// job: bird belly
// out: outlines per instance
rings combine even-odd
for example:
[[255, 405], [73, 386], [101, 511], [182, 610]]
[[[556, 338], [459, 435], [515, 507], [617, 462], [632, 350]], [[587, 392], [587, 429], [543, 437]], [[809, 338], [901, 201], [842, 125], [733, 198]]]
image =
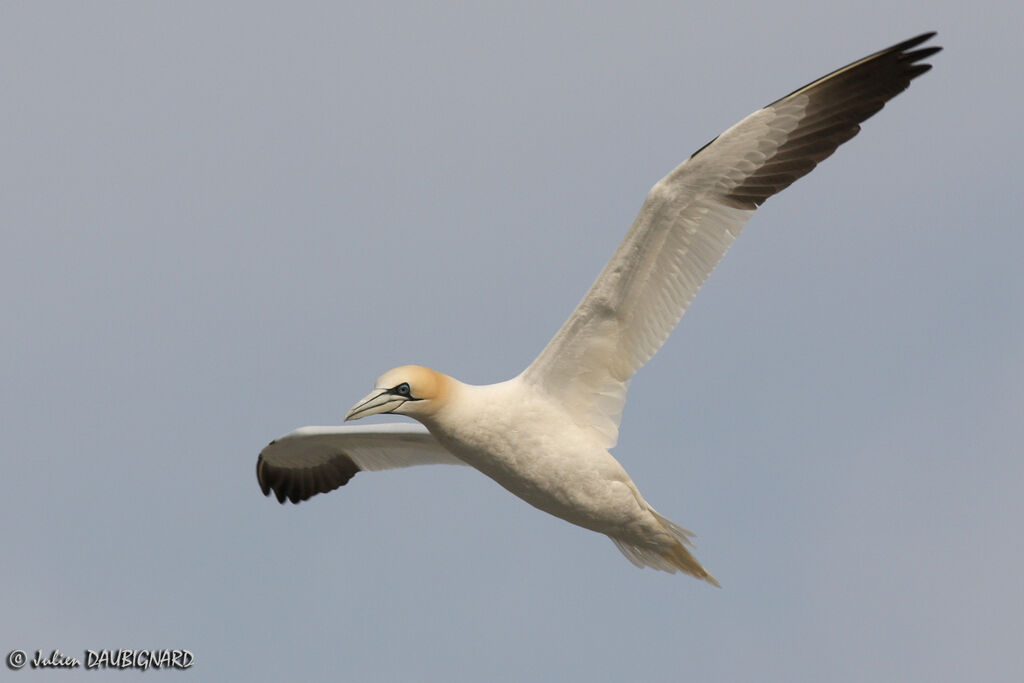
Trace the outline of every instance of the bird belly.
[[609, 452], [571, 421], [549, 412], [513, 417], [507, 411], [474, 421], [464, 420], [455, 428], [430, 427], [437, 438], [458, 457], [491, 478], [510, 492], [541, 510], [572, 523], [598, 532], [615, 535], [630, 535], [652, 522], [648, 507], [625, 470]]

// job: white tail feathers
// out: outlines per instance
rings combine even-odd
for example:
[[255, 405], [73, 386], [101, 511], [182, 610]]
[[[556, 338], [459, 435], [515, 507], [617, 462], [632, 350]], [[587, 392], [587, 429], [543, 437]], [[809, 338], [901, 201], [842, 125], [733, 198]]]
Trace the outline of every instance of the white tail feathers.
[[721, 587], [719, 583], [685, 547], [693, 547], [692, 538], [695, 534], [650, 509], [652, 513], [666, 530], [673, 536], [675, 543], [667, 546], [657, 547], [638, 544], [609, 536], [618, 549], [637, 567], [649, 567], [670, 573], [681, 571], [696, 578], [704, 580], [717, 587]]

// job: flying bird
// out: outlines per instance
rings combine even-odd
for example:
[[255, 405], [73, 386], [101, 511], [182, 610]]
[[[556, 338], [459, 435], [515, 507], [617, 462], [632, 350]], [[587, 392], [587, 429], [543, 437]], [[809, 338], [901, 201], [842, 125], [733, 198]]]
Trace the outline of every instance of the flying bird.
[[257, 477], [263, 493], [296, 503], [345, 485], [356, 473], [427, 464], [469, 464], [535, 507], [574, 524], [607, 535], [633, 564], [673, 573], [680, 571], [719, 586], [690, 551], [692, 533], [656, 512], [609, 450], [617, 444], [620, 420], [630, 379], [660, 348], [703, 283], [757, 207], [807, 173], [858, 132], [862, 123], [932, 67], [921, 61], [939, 51], [940, 47], [918, 47], [936, 34], [928, 32], [868, 56], [823, 77], [758, 110], [705, 145], [652, 187], [624, 240], [572, 314], [539, 356], [518, 376], [498, 384], [475, 386], [423, 366], [409, 365], [390, 370], [377, 379], [373, 391], [347, 412], [346, 421], [381, 413], [406, 415], [421, 423], [300, 428], [270, 443], [258, 456]]

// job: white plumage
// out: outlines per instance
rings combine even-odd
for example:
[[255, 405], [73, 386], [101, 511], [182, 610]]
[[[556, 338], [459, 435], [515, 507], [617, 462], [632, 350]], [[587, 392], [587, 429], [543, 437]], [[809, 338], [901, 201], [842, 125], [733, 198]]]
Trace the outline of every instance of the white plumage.
[[341, 486], [359, 471], [442, 463], [471, 465], [535, 507], [575, 524], [608, 535], [632, 563], [671, 572], [681, 571], [718, 585], [688, 550], [691, 533], [655, 512], [609, 450], [617, 443], [620, 418], [631, 376], [657, 352], [701, 286], [758, 206], [806, 173], [859, 131], [859, 125], [931, 67], [920, 62], [941, 48], [915, 48], [935, 34], [924, 34], [869, 56], [832, 73], [751, 114], [697, 152], [653, 187], [626, 237], [581, 303], [536, 360], [519, 376], [495, 385], [471, 386], [422, 366], [401, 366], [381, 376], [372, 392], [351, 410], [345, 420], [377, 413], [397, 413], [415, 418], [424, 426], [391, 424], [366, 427], [303, 427], [271, 443], [260, 454], [256, 470], [263, 493], [296, 502]]

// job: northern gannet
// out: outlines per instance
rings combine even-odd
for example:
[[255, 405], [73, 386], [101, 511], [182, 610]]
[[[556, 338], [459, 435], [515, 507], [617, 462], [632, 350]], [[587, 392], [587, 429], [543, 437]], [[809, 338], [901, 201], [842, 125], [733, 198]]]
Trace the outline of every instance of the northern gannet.
[[357, 472], [435, 463], [471, 465], [532, 506], [579, 526], [608, 535], [622, 553], [637, 566], [687, 574], [720, 585], [689, 551], [692, 533], [656, 512], [609, 450], [615, 445], [630, 377], [657, 352], [705, 280], [756, 209], [769, 198], [804, 175], [860, 130], [859, 125], [931, 67], [921, 61], [942, 48], [919, 46], [936, 34], [927, 33], [890, 47], [833, 72], [756, 111], [702, 147], [652, 188], [629, 232], [589, 291], [541, 354], [518, 377], [493, 385], [473, 386], [426, 367], [410, 365], [389, 370], [376, 381], [374, 390], [347, 412], [346, 421], [380, 413], [407, 415], [422, 424], [388, 424], [358, 427], [302, 427], [270, 443], [259, 455], [256, 474], [263, 493], [296, 503], [346, 484]]

